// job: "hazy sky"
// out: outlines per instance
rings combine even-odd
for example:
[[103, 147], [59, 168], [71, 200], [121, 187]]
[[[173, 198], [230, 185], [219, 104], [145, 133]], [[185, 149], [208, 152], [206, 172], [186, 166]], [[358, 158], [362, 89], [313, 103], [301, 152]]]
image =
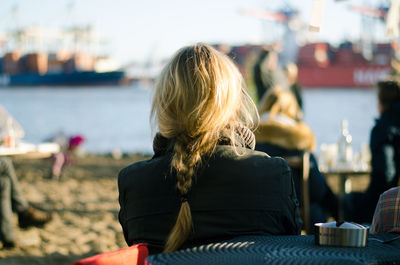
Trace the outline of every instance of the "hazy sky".
[[[238, 44], [249, 43], [260, 43], [277, 35], [277, 29], [274, 23], [263, 22], [258, 19], [242, 15], [239, 10], [244, 8], [251, 9], [266, 9], [275, 10], [287, 3], [299, 9], [304, 22], [309, 23], [312, 4], [312, 0], [283, 1], [267, 0], [201, 0], [195, 1], [185, 0], [80, 0], [1, 0], [0, 19], [0, 31], [9, 29], [17, 25], [65, 26], [72, 23], [85, 24], [91, 23], [100, 34], [108, 39], [109, 43], [107, 47], [111, 56], [123, 64], [133, 61], [144, 61], [168, 56], [181, 46], [196, 42], [218, 42]], [[343, 1], [325, 0], [322, 29], [321, 33], [313, 34], [315, 38], [336, 42], [345, 38], [356, 39], [360, 35], [361, 25], [361, 16], [348, 8], [350, 4], [370, 3], [377, 4], [382, 1], [351, 0]], [[12, 12], [14, 6], [18, 6], [18, 11], [14, 17]]]

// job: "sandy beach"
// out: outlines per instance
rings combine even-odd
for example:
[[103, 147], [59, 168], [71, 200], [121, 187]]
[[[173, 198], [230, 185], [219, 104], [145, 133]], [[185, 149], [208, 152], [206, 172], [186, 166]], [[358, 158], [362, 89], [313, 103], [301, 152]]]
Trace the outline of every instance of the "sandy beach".
[[[53, 213], [53, 220], [42, 228], [31, 228], [24, 230], [16, 228], [19, 247], [11, 250], [0, 250], [0, 265], [10, 265], [55, 264], [59, 265], [70, 264], [85, 257], [100, 253], [118, 249], [126, 246], [117, 216], [119, 209], [117, 183], [117, 175], [120, 169], [133, 162], [145, 159], [143, 155], [129, 155], [118, 160], [106, 155], [88, 155], [78, 159], [75, 165], [67, 166], [64, 178], [60, 180], [47, 179], [51, 162], [47, 159], [36, 160], [32, 159], [13, 159], [23, 193], [28, 201], [39, 208]], [[15, 224], [17, 227], [17, 218], [15, 214]]]

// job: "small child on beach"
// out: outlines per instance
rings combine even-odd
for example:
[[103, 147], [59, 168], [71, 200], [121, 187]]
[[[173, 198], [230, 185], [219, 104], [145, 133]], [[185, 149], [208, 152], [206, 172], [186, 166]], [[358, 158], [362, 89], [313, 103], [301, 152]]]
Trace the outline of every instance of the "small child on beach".
[[74, 163], [76, 159], [76, 155], [81, 145], [85, 142], [85, 138], [81, 135], [71, 136], [68, 140], [60, 136], [55, 139], [60, 145], [60, 149], [61, 151], [57, 153], [52, 156], [53, 161], [49, 178], [54, 179], [61, 179], [63, 176], [63, 171], [66, 165]]

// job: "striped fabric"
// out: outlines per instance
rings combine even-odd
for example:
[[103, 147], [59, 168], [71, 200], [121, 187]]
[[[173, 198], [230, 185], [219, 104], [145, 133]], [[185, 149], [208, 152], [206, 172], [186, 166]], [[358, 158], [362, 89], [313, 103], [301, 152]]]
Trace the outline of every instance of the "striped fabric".
[[380, 197], [376, 207], [371, 227], [371, 232], [372, 234], [392, 232], [400, 233], [400, 186], [389, 189], [380, 196]]

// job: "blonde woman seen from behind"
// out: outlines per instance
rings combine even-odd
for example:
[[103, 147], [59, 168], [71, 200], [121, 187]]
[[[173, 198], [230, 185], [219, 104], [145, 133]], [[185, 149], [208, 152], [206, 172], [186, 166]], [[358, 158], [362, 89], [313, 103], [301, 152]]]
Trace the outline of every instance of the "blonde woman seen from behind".
[[150, 160], [139, 162], [128, 166], [120, 172], [118, 181], [120, 209], [119, 218], [128, 245], [143, 242], [147, 243], [151, 253], [174, 251], [181, 248], [190, 247], [249, 234], [298, 234], [301, 226], [295, 193], [288, 165], [283, 159], [269, 157], [264, 153], [254, 151], [255, 139], [252, 130], [258, 118], [254, 104], [248, 95], [242, 78], [237, 68], [230, 59], [210, 46], [203, 44], [197, 44], [183, 48], [177, 52], [162, 72], [156, 84], [152, 107], [152, 118], [158, 131], [153, 141], [154, 155]]

